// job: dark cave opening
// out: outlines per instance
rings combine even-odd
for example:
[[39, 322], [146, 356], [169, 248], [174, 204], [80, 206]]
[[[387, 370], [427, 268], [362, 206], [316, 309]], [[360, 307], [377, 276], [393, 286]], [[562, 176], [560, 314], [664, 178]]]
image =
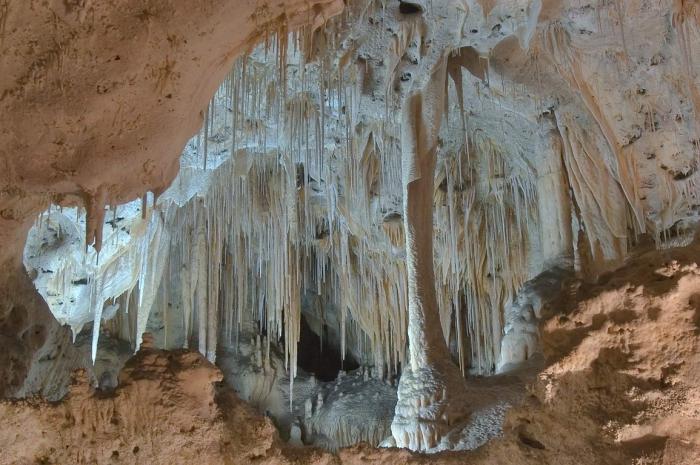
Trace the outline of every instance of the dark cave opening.
[[359, 368], [359, 365], [352, 355], [346, 352], [344, 361], [342, 360], [339, 348], [329, 343], [330, 339], [327, 334], [327, 326], [323, 326], [324, 337], [322, 338], [312, 330], [304, 316], [302, 314], [300, 326], [300, 340], [298, 348], [297, 366], [307, 372], [312, 373], [321, 381], [327, 382], [335, 380], [341, 370], [350, 371]]
[[400, 1], [399, 5], [399, 9], [400, 13], [407, 15], [418, 14], [423, 12], [424, 10], [420, 4], [411, 2], [404, 1]]

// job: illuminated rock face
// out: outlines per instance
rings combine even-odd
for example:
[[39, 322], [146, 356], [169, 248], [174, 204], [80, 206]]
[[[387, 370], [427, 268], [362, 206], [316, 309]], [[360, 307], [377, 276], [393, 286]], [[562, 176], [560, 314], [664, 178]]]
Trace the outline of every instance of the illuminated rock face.
[[[271, 356], [279, 362], [290, 410], [294, 410], [295, 385], [303, 325], [382, 379], [400, 378], [390, 443], [420, 451], [448, 447], [450, 432], [473, 420], [463, 376], [510, 371], [545, 354], [540, 319], [573, 275], [594, 279], [617, 267], [640, 244], [665, 248], [689, 243], [697, 219], [700, 92], [697, 88], [698, 7], [696, 2], [496, 0], [380, 3], [352, 2], [339, 17], [339, 2], [293, 3], [269, 6], [218, 1], [152, 7], [128, 3], [115, 12], [109, 6], [84, 4], [23, 14], [19, 7], [0, 8], [5, 32], [1, 65], [11, 71], [0, 79], [0, 161], [5, 162], [0, 220], [4, 276], [2, 334], [9, 349], [0, 360], [6, 392], [59, 394], [70, 369], [80, 364], [67, 335], [49, 315], [19, 267], [20, 246], [39, 210], [54, 202], [30, 231], [22, 261], [56, 319], [77, 332], [92, 324], [92, 358], [96, 359], [102, 328], [135, 345], [147, 327], [155, 328], [158, 346], [196, 348], [211, 361], [251, 331], [263, 337], [252, 358], [267, 391]], [[32, 41], [43, 17], [54, 35]], [[338, 436], [362, 437], [344, 424]], [[303, 424], [291, 425], [297, 440]]]

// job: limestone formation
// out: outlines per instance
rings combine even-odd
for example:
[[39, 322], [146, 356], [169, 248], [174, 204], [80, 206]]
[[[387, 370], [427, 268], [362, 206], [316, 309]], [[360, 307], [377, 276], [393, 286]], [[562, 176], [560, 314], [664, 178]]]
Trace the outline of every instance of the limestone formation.
[[[25, 400], [0, 402], [8, 426], [0, 429], [1, 463], [176, 463], [198, 457], [206, 463], [624, 463], [647, 464], [696, 463], [698, 457], [697, 263], [699, 121], [700, 3], [690, 0], [327, 0], [274, 2], [221, 0], [0, 2], [0, 395]], [[238, 404], [237, 395], [269, 420]], [[43, 432], [39, 441], [23, 423]]]

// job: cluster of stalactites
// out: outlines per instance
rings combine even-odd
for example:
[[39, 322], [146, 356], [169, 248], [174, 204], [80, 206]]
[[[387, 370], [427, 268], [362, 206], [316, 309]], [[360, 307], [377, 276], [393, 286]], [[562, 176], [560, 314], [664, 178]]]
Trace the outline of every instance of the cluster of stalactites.
[[469, 141], [471, 154], [466, 150], [444, 156], [438, 165], [435, 198], [435, 232], [434, 247], [436, 287], [443, 331], [447, 342], [455, 341], [460, 367], [464, 373], [470, 369], [479, 373], [491, 373], [498, 358], [503, 325], [503, 307], [513, 300], [518, 290], [529, 277], [528, 262], [531, 239], [529, 235], [537, 218], [537, 189], [533, 175], [513, 169], [507, 162], [507, 155], [489, 138], [473, 134]]
[[[374, 213], [380, 209], [381, 197], [398, 179], [396, 161], [383, 161], [381, 148], [395, 139], [383, 137], [384, 125], [379, 125], [358, 138], [351, 129], [357, 111], [353, 79], [316, 69], [322, 83], [306, 82], [296, 48], [285, 40], [271, 40], [270, 50], [259, 49], [237, 61], [209, 108], [197, 145], [202, 169], [210, 168], [223, 139], [230, 137], [230, 160], [215, 171], [207, 191], [179, 210], [175, 218], [168, 282], [178, 285], [187, 342], [197, 339], [201, 351], [213, 359], [218, 336], [234, 344], [244, 319], [256, 321], [268, 342], [284, 342], [286, 364], [294, 381], [301, 316], [301, 293], [332, 287], [338, 291], [334, 298], [340, 309], [341, 354], [345, 354], [346, 325], [360, 328], [367, 338], [352, 338], [368, 344], [376, 365], [386, 374], [396, 373], [405, 353], [406, 297], [404, 263], [391, 257], [395, 254]], [[265, 60], [265, 53], [280, 56], [280, 46], [289, 49], [275, 64]], [[296, 70], [293, 76], [279, 71], [280, 66]], [[387, 247], [374, 246], [377, 238]], [[333, 135], [331, 144], [327, 132]]]
[[[160, 285], [165, 262], [165, 251], [169, 242], [169, 232], [165, 225], [165, 215], [155, 214], [145, 200], [109, 210], [104, 204], [94, 205], [90, 209], [50, 207], [45, 214], [41, 214], [32, 231], [32, 235], [42, 237], [42, 246], [26, 258], [28, 267], [49, 265], [57, 271], [46, 274], [37, 281], [38, 288], [51, 307], [59, 321], [71, 326], [74, 339], [88, 321], [92, 321], [91, 359], [96, 360], [102, 321], [109, 321], [110, 329], [135, 347], [146, 329], [149, 313]], [[121, 211], [137, 212], [126, 227], [119, 225], [124, 218], [118, 215]], [[86, 243], [94, 242], [95, 247], [80, 247]], [[52, 250], [43, 249], [50, 239]], [[81, 223], [85, 225], [84, 233], [79, 230]], [[134, 207], [141, 202], [141, 208]], [[37, 251], [44, 256], [36, 256]], [[98, 216], [96, 210], [102, 211]]]
[[[227, 169], [219, 171], [208, 193], [199, 200], [206, 215], [206, 252], [202, 251], [209, 274], [216, 271], [217, 277], [208, 279], [207, 303], [221, 305], [218, 317], [226, 341], [234, 341], [243, 318], [252, 318], [274, 340], [284, 340], [287, 365], [294, 374], [301, 313], [299, 289], [318, 293], [331, 288], [340, 314], [341, 355], [346, 353], [346, 325], [349, 320], [366, 334], [375, 365], [388, 375], [399, 370], [406, 352], [406, 274], [403, 253], [404, 243], [400, 204], [400, 163], [398, 127], [388, 121], [356, 131], [353, 118], [354, 82], [348, 77], [325, 81], [334, 84], [317, 93], [304, 90], [313, 87], [302, 79], [286, 76], [254, 54], [238, 61], [212, 104], [205, 132], [219, 134], [213, 129], [230, 126], [232, 158]], [[536, 211], [535, 190], [525, 176], [511, 175], [503, 154], [488, 139], [476, 137], [471, 158], [465, 150], [456, 157], [445, 157], [436, 194], [436, 277], [445, 338], [456, 340], [463, 371], [471, 367], [484, 374], [490, 371], [498, 356], [503, 307], [526, 278], [527, 229]], [[195, 303], [192, 277], [183, 284], [186, 317], [191, 319]], [[179, 229], [195, 231], [189, 223], [197, 223], [197, 216], [191, 213]], [[181, 239], [183, 253], [203, 247]], [[328, 143], [326, 135], [343, 134], [342, 142]], [[200, 259], [183, 255], [185, 263], [198, 264]], [[211, 351], [200, 333], [200, 347]], [[232, 111], [216, 113], [222, 105]], [[221, 122], [213, 115], [224, 113]]]
[[[302, 292], [333, 292], [332, 299], [339, 310], [341, 354], [346, 354], [346, 335], [350, 324], [366, 335], [353, 341], [366, 341], [376, 367], [387, 376], [398, 372], [406, 354], [407, 290], [401, 210], [401, 167], [399, 127], [388, 113], [382, 122], [357, 124], [359, 97], [354, 68], [333, 67], [327, 58], [320, 63], [305, 64], [300, 52], [309, 46], [274, 35], [266, 44], [237, 61], [210, 106], [197, 144], [202, 168], [222, 149], [230, 150], [231, 160], [216, 171], [208, 191], [177, 212], [166, 280], [172, 288], [178, 287], [187, 341], [198, 340], [198, 348], [213, 360], [218, 338], [235, 345], [243, 320], [258, 322], [259, 330], [267, 334], [266, 354], [272, 341], [283, 341], [291, 381], [295, 378]], [[502, 321], [502, 307], [525, 279], [527, 224], [533, 213], [534, 195], [531, 185], [518, 176], [506, 180], [505, 156], [485, 139], [474, 145], [475, 154], [460, 153], [459, 160], [445, 158], [436, 199], [436, 275], [441, 314], [446, 337], [457, 340], [463, 371], [470, 367], [487, 374], [497, 357]]]
[[[158, 299], [167, 327], [180, 317], [187, 345], [196, 340], [198, 349], [213, 361], [218, 342], [235, 343], [244, 320], [257, 322], [261, 332], [267, 333], [265, 353], [269, 354], [270, 342], [283, 341], [291, 381], [295, 377], [303, 292], [334, 289], [332, 298], [340, 312], [341, 354], [345, 354], [347, 324], [364, 332], [367, 340], [377, 368], [386, 375], [398, 372], [406, 354], [407, 292], [401, 198], [400, 130], [389, 109], [381, 121], [359, 123], [360, 100], [357, 68], [330, 54], [318, 53], [318, 47], [334, 49], [332, 27], [322, 33], [278, 34], [236, 62], [206, 112], [204, 125], [197, 139], [198, 167], [212, 171], [212, 160], [227, 150], [231, 160], [217, 168], [207, 190], [168, 217], [170, 242], [163, 279], [151, 271], [138, 292], [164, 296]], [[535, 203], [533, 187], [524, 177], [510, 176], [505, 155], [486, 139], [473, 142], [474, 153], [445, 158], [437, 174], [435, 259], [438, 297], [445, 338], [457, 340], [461, 368], [489, 373], [497, 357], [503, 318], [502, 308], [526, 278], [527, 231]], [[180, 315], [171, 309], [172, 302], [180, 302]], [[304, 57], [323, 57], [306, 64]], [[146, 330], [140, 314], [138, 328]]]

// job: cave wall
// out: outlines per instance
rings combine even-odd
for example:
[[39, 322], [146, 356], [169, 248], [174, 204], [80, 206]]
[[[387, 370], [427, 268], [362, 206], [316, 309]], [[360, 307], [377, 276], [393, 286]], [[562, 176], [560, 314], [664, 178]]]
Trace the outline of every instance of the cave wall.
[[[439, 277], [441, 324], [448, 340], [453, 312], [464, 316], [461, 330], [476, 341], [464, 363], [489, 372], [499, 358], [499, 341], [506, 325], [504, 311], [524, 282], [548, 267], [572, 262], [579, 273], [592, 277], [617, 265], [645, 233], [661, 247], [684, 239], [696, 215], [696, 65], [691, 56], [699, 41], [695, 2], [571, 2], [509, 1], [438, 2], [420, 14], [404, 15], [396, 5], [358, 4], [333, 28], [307, 35], [306, 58], [324, 65], [305, 76], [308, 84], [336, 66], [346, 72], [355, 106], [324, 121], [331, 125], [349, 116], [352, 124], [325, 129], [330, 140], [344, 131], [351, 136], [330, 141], [308, 139], [303, 151], [354, 157], [345, 173], [330, 181], [320, 169], [303, 197], [291, 198], [291, 167], [275, 186], [286, 195], [279, 211], [294, 219], [291, 210], [308, 201], [324, 216], [344, 224], [350, 232], [327, 240], [313, 236], [317, 247], [350, 236], [346, 256], [354, 256], [354, 271], [339, 278], [340, 287], [364, 291], [343, 296], [342, 304], [383, 353], [381, 363], [402, 360], [401, 325], [375, 321], [372, 308], [406, 309], [404, 304], [353, 280], [352, 275], [368, 276], [375, 289], [401, 280], [401, 231], [392, 217], [400, 208], [396, 158], [400, 158], [398, 125], [384, 124], [387, 114], [401, 114], [406, 97], [429, 82], [435, 63], [452, 56], [436, 173], [436, 273]], [[8, 73], [2, 100], [6, 144], [2, 144], [7, 189], [3, 189], [3, 253], [15, 259], [3, 261], [10, 274], [24, 280], [17, 258], [29, 225], [48, 203], [86, 206], [85, 240], [98, 248], [104, 207], [142, 196], [147, 189], [160, 195], [177, 171], [177, 156], [186, 139], [209, 117], [206, 103], [240, 51], [246, 50], [265, 32], [279, 32], [280, 10], [246, 5], [248, 16], [241, 14], [241, 5], [206, 2], [194, 13], [174, 2], [171, 7], [134, 4], [112, 14], [106, 5], [34, 6], [41, 15], [23, 15], [12, 6], [2, 11], [6, 31], [19, 31], [4, 38]], [[324, 119], [310, 102], [323, 100], [323, 93], [290, 84], [289, 107], [303, 115], [286, 119], [310, 127]], [[277, 120], [252, 122], [252, 115], [236, 107], [235, 118], [257, 137], [278, 130]], [[291, 23], [320, 22], [340, 5], [332, 3], [295, 16]], [[231, 169], [238, 175], [248, 172], [260, 148], [238, 155]], [[39, 18], [45, 18], [59, 40], [31, 41]], [[372, 261], [364, 261], [364, 240], [381, 244]], [[98, 52], [80, 53], [97, 34], [105, 31]], [[280, 87], [295, 78], [280, 73], [264, 82]], [[304, 134], [285, 127], [289, 151]], [[269, 308], [270, 322], [286, 317], [280, 307]], [[44, 119], [47, 128], [37, 131], [36, 115], [55, 115]], [[136, 167], [137, 175], [123, 176], [123, 166]], [[105, 162], [112, 155], [121, 157], [119, 166]], [[28, 153], [29, 163], [8, 153]], [[207, 141], [216, 134], [203, 132], [205, 159]], [[382, 202], [375, 199], [376, 185], [382, 186]], [[399, 324], [401, 310], [386, 319]], [[302, 6], [288, 5], [288, 17]], [[347, 194], [333, 198], [332, 188]], [[251, 54], [251, 62], [265, 62]]]
[[31, 282], [22, 269], [21, 258], [26, 233], [38, 214], [51, 202], [63, 205], [82, 205], [90, 214], [85, 240], [99, 249], [105, 205], [115, 205], [145, 195], [148, 190], [160, 194], [177, 174], [179, 156], [186, 141], [200, 126], [207, 103], [235, 58], [267, 32], [283, 27], [293, 28], [308, 24], [317, 27], [343, 7], [339, 1], [273, 3], [220, 1], [122, 2], [58, 1], [43, 2], [4, 2], [0, 8], [0, 201], [0, 293], [3, 334], [11, 334], [5, 344], [20, 355], [10, 355], [13, 364], [2, 364], [0, 393], [14, 393], [20, 381], [5, 372], [23, 373], [40, 343], [17, 340], [28, 326], [39, 325], [47, 335], [62, 332], [31, 288]]

